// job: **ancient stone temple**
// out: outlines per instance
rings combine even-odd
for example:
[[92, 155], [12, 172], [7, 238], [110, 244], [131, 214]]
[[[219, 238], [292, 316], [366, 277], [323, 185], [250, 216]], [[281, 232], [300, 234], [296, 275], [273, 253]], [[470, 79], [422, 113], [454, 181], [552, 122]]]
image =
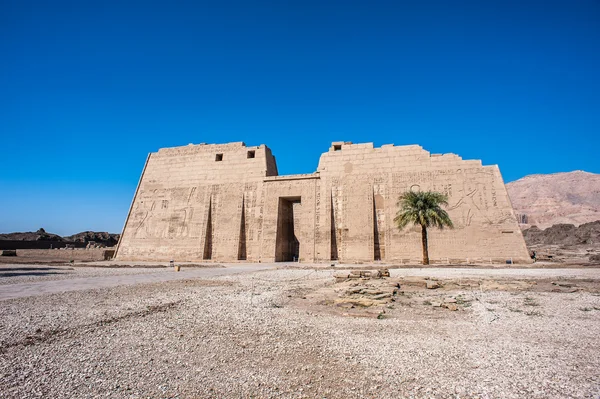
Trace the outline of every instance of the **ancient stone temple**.
[[455, 225], [453, 230], [430, 230], [429, 238], [431, 263], [442, 262], [529, 262], [529, 256], [498, 167], [484, 166], [477, 160], [464, 160], [453, 154], [430, 154], [418, 145], [402, 146], [386, 145], [375, 149], [372, 143], [359, 144], [336, 142], [322, 155], [316, 173], [279, 176], [275, 159], [266, 145], [247, 147], [243, 142], [214, 145], [203, 144], [161, 149], [149, 155], [130, 209], [116, 254], [118, 260], [161, 260], [233, 262], [237, 261], [260, 262], [298, 261], [303, 262], [419, 262], [422, 254], [420, 228], [408, 227], [400, 232], [393, 224], [398, 196], [408, 190], [433, 190], [447, 194], [449, 199], [448, 211]]

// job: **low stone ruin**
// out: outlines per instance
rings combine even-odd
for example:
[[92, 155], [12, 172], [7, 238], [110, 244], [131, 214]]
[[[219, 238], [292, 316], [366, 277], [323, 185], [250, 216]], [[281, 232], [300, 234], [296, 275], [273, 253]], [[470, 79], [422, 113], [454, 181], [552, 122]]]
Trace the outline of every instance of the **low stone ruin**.
[[367, 278], [379, 278], [390, 277], [389, 269], [382, 269], [380, 270], [355, 270], [339, 272], [335, 273], [334, 277], [338, 283], [341, 282], [354, 279]]

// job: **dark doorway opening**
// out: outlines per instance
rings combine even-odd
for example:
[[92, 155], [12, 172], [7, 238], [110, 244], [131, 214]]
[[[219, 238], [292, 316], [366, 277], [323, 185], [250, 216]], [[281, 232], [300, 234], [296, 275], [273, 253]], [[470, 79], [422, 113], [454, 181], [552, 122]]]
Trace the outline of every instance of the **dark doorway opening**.
[[300, 243], [297, 232], [299, 226], [295, 219], [298, 220], [301, 201], [300, 197], [279, 197], [277, 225], [275, 262], [294, 261], [298, 261], [300, 252]]

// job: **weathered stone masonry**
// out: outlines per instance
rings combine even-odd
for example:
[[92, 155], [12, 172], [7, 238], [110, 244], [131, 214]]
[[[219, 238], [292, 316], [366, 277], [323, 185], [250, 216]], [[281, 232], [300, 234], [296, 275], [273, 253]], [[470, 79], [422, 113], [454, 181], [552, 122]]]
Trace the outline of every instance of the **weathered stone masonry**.
[[408, 228], [399, 232], [393, 223], [398, 195], [407, 190], [435, 190], [449, 195], [448, 211], [455, 225], [455, 230], [430, 230], [430, 256], [433, 261], [457, 261], [503, 262], [511, 258], [516, 262], [529, 262], [528, 252], [497, 165], [484, 167], [478, 160], [463, 160], [455, 154], [431, 154], [417, 145], [403, 146], [386, 145], [374, 149], [372, 143], [360, 144], [336, 142], [322, 155], [316, 172], [311, 174], [279, 176], [274, 156], [266, 145], [247, 147], [243, 142], [218, 145], [194, 145], [162, 149], [149, 155], [130, 209], [116, 255], [118, 260], [241, 261], [257, 262], [292, 261], [322, 262], [336, 260], [343, 262], [415, 262], [421, 259], [420, 228]]

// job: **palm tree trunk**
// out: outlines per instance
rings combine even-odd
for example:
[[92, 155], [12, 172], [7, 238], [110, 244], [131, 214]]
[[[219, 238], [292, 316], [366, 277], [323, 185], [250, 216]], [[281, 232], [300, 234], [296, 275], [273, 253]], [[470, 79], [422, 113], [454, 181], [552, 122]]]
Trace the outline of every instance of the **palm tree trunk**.
[[422, 225], [422, 241], [423, 261], [423, 265], [429, 265], [428, 243], [427, 233], [427, 229], [426, 226]]

